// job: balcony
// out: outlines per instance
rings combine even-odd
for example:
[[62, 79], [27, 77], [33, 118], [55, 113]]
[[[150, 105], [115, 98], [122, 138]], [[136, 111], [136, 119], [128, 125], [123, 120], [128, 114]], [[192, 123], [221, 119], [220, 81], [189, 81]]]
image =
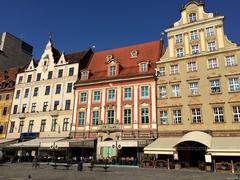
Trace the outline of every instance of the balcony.
[[123, 130], [122, 129], [122, 125], [120, 124], [100, 124], [102, 125], [98, 125], [98, 131], [101, 132], [115, 132]]
[[59, 110], [52, 110], [51, 112], [50, 110], [50, 115], [54, 117], [57, 116], [59, 116]]

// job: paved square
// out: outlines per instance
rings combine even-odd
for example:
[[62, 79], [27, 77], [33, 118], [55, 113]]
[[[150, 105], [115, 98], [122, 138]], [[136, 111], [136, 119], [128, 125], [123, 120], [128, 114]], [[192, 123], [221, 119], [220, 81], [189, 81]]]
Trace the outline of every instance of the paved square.
[[40, 180], [73, 180], [77, 179], [88, 180], [204, 180], [235, 180], [235, 175], [228, 173], [211, 173], [203, 172], [196, 170], [191, 170], [183, 169], [178, 171], [174, 170], [149, 169], [127, 168], [120, 168], [110, 167], [109, 172], [106, 172], [102, 169], [94, 169], [93, 171], [89, 171], [88, 167], [84, 167], [83, 171], [77, 171], [77, 166], [72, 166], [69, 171], [62, 168], [55, 170], [51, 166], [47, 165], [41, 165], [41, 167], [36, 169], [29, 164], [5, 164], [4, 166], [0, 166], [0, 180], [23, 180], [27, 179]]

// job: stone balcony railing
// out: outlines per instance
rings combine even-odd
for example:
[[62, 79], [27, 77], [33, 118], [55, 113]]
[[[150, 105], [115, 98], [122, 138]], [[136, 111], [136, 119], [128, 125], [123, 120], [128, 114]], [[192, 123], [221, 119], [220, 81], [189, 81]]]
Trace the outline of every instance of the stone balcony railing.
[[122, 126], [121, 124], [102, 124], [98, 125], [98, 129], [97, 130], [99, 131], [106, 132], [109, 131], [107, 132], [121, 131], [123, 127]]

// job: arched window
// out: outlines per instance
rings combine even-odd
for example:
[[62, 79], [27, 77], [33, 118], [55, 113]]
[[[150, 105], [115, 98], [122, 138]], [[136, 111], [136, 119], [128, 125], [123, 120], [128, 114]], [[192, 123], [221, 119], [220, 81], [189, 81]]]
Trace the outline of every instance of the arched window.
[[197, 20], [196, 13], [190, 13], [189, 16], [189, 22], [192, 23], [196, 21]]

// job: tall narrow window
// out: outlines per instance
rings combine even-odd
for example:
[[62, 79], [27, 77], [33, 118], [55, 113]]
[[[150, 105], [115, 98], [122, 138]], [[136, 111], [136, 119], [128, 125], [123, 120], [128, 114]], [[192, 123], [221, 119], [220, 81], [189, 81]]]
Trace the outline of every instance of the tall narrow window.
[[230, 78], [228, 79], [229, 83], [229, 91], [231, 92], [235, 92], [240, 91], [240, 87], [239, 80], [238, 78]]
[[191, 23], [196, 22], [197, 18], [196, 13], [190, 13], [189, 16], [189, 22]]
[[176, 85], [172, 85], [172, 96], [175, 97], [179, 97], [180, 95], [180, 88], [179, 84], [174, 84]]
[[41, 73], [37, 73], [37, 76], [36, 81], [40, 81], [41, 79]]
[[132, 88], [124, 88], [124, 100], [131, 100], [132, 98]]
[[140, 66], [140, 72], [147, 72], [148, 70], [148, 64], [146, 63], [141, 63]]
[[3, 107], [3, 110], [2, 115], [7, 115], [7, 112], [8, 108], [7, 107]]
[[177, 35], [176, 36], [176, 44], [178, 44], [183, 42], [182, 35], [183, 34], [179, 34]]
[[54, 118], [53, 117], [51, 127], [51, 131], [54, 132], [56, 131], [57, 124], [57, 120], [58, 119]]
[[81, 92], [80, 95], [80, 103], [83, 104], [87, 103], [87, 93], [85, 92]]
[[92, 114], [92, 124], [93, 126], [98, 125], [99, 119], [99, 111], [93, 111]]
[[67, 93], [71, 93], [72, 91], [73, 83], [67, 83]]
[[18, 133], [22, 133], [23, 131], [24, 121], [20, 121], [18, 131]]
[[95, 103], [100, 102], [100, 98], [101, 92], [99, 91], [94, 91], [93, 94], [93, 102]]
[[181, 124], [182, 123], [181, 110], [173, 110], [173, 123], [176, 124]]
[[23, 76], [19, 76], [18, 83], [19, 84], [21, 84], [23, 81]]
[[36, 103], [32, 103], [31, 110], [32, 113], [36, 111]]
[[132, 113], [131, 109], [124, 109], [124, 124], [131, 124]]
[[114, 124], [114, 118], [115, 120], [114, 116], [115, 118], [114, 114], [114, 110], [107, 110], [107, 123], [110, 124]]
[[61, 90], [61, 84], [57, 84], [56, 87], [55, 95], [56, 94], [60, 94]]
[[45, 119], [41, 120], [40, 131], [40, 132], [44, 132], [45, 131], [46, 121]]
[[212, 27], [208, 27], [207, 29], [206, 27], [206, 31], [207, 37], [215, 36], [214, 35], [214, 28]]
[[59, 69], [58, 72], [58, 78], [64, 77], [63, 76], [63, 69]]
[[72, 68], [69, 68], [69, 73], [68, 74], [69, 76], [73, 76], [74, 74], [74, 67], [70, 67]]
[[63, 129], [62, 130], [64, 131], [68, 131], [69, 118], [64, 118], [63, 125]]
[[240, 106], [233, 106], [232, 109], [233, 117], [233, 121], [236, 122], [240, 122]]
[[198, 87], [198, 83], [196, 82], [191, 82], [193, 83], [189, 83], [189, 90], [191, 95], [198, 95], [199, 93]]
[[52, 79], [53, 71], [49, 71], [48, 74], [48, 80], [51, 79]]
[[19, 90], [16, 91], [15, 99], [19, 99], [21, 91]]
[[235, 56], [233, 55], [229, 56], [226, 56], [225, 61], [226, 59], [226, 66], [231, 67], [231, 66], [235, 66], [237, 63], [236, 64]]
[[48, 102], [44, 102], [43, 107], [43, 112], [46, 112], [48, 109]]
[[10, 124], [10, 126], [9, 133], [13, 133], [14, 131], [15, 125], [15, 121], [11, 121]]
[[25, 97], [26, 99], [29, 95], [29, 89], [25, 89], [24, 99]]
[[144, 124], [148, 124], [149, 122], [149, 108], [143, 107], [145, 108], [141, 108], [141, 123]]
[[16, 114], [18, 109], [18, 105], [14, 105], [13, 110], [13, 114]]
[[167, 95], [166, 86], [160, 86], [159, 89], [159, 97], [161, 98], [165, 98]]
[[220, 123], [224, 122], [224, 118], [223, 107], [215, 107], [213, 108], [214, 116], [215, 123]]
[[115, 76], [116, 74], [116, 66], [114, 65], [112, 66], [110, 66], [109, 69], [109, 75], [111, 76]]
[[55, 110], [55, 111], [59, 109], [58, 107], [60, 103], [59, 101], [54, 101], [54, 106], [53, 110]]
[[65, 105], [65, 110], [70, 110], [71, 100], [66, 100]]
[[192, 114], [192, 123], [201, 123], [201, 113], [200, 108], [193, 108], [192, 110], [191, 108]]
[[78, 126], [83, 126], [84, 124], [85, 116], [85, 112], [79, 112], [78, 122]]
[[37, 87], [34, 88], [33, 96], [38, 96], [38, 92], [39, 88]]
[[109, 89], [108, 92], [108, 101], [110, 102], [115, 101], [116, 95], [116, 90], [114, 89]]
[[168, 115], [166, 110], [162, 111], [160, 111], [160, 123], [163, 124], [168, 124], [168, 117], [167, 119]]
[[45, 89], [45, 95], [49, 95], [50, 93], [50, 86], [46, 86]]
[[26, 112], [27, 104], [23, 104], [22, 107], [22, 113], [25, 113]]
[[28, 129], [28, 133], [29, 133], [33, 132], [34, 120], [30, 120], [29, 123]]
[[198, 34], [197, 30], [193, 30], [195, 31], [191, 31], [190, 34], [191, 40], [195, 40], [198, 39]]
[[32, 78], [32, 75], [28, 75], [27, 78], [27, 83], [31, 82]]
[[141, 86], [141, 99], [148, 99], [149, 97], [149, 87], [147, 86]]

